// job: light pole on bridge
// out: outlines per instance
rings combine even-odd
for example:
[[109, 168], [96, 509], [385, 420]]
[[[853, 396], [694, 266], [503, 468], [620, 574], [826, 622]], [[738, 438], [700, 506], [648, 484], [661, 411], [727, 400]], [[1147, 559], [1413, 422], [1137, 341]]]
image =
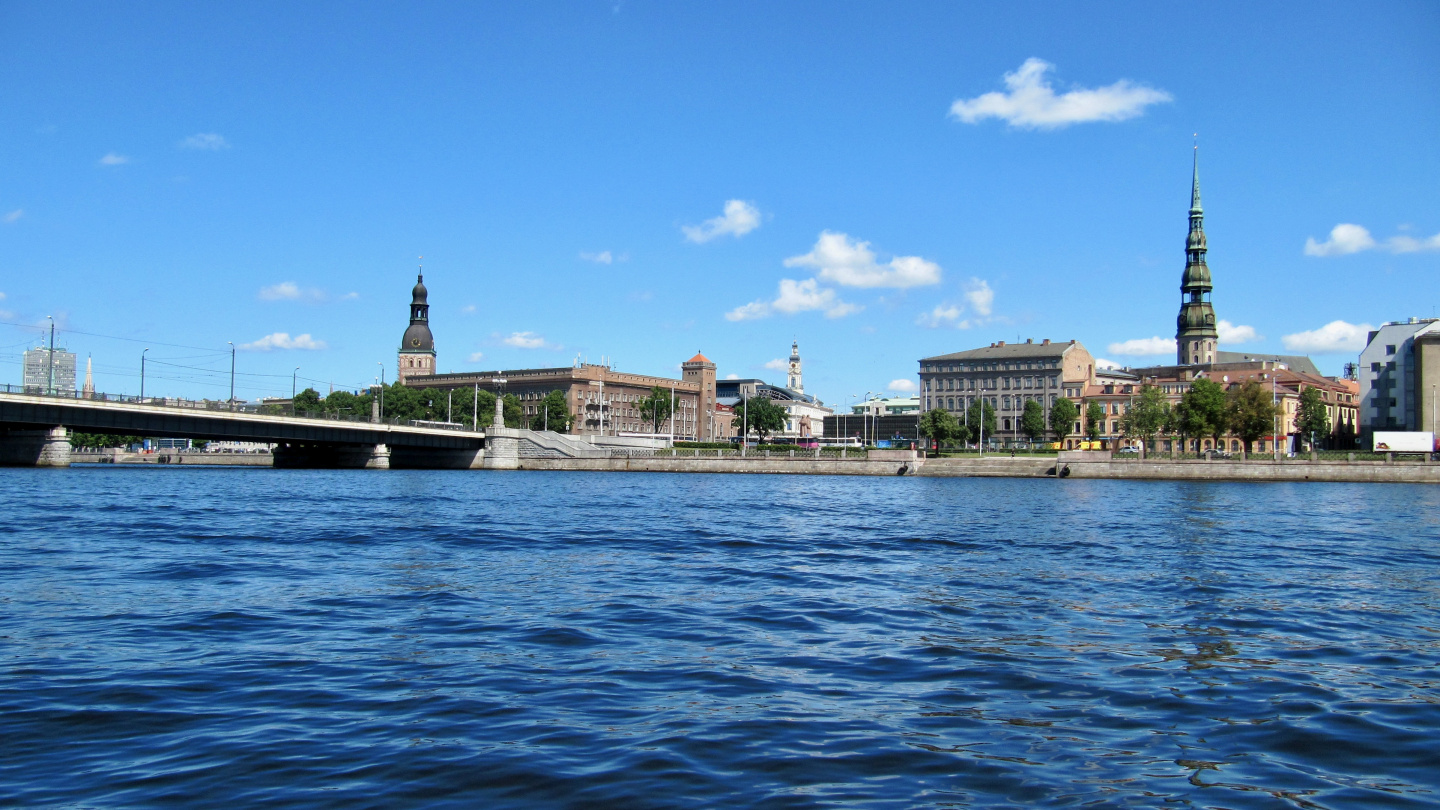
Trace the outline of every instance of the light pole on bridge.
[[142, 350], [142, 359], [140, 385], [140, 400], [143, 404], [144, 398], [145, 368], [146, 354], [149, 350], [148, 347]]
[[232, 360], [230, 374], [230, 386], [229, 409], [233, 411], [234, 407], [235, 357], [235, 346], [232, 340], [227, 342], [231, 349]]

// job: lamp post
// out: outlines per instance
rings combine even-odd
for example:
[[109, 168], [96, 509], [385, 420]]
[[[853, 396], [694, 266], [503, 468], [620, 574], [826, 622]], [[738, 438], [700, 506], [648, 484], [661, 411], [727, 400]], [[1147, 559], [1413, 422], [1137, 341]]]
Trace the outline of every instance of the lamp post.
[[380, 371], [380, 385], [378, 393], [378, 408], [379, 418], [383, 421], [383, 396], [385, 384], [384, 377], [384, 373], [385, 369], [383, 361], [377, 361]]
[[292, 416], [295, 412], [294, 402], [297, 391], [298, 371], [301, 369], [297, 366], [292, 373]]
[[142, 350], [141, 378], [140, 379], [140, 394], [139, 398], [142, 403], [145, 397], [144, 394], [145, 372], [146, 354], [149, 350], [148, 347]]
[[54, 353], [54, 334], [55, 328], [52, 316], [46, 316], [50, 323], [50, 339], [49, 344], [47, 373], [48, 379], [46, 393], [53, 395], [54, 391], [54, 371], [53, 367]]
[[230, 374], [230, 383], [229, 408], [233, 412], [235, 396], [234, 392], [235, 372], [235, 346], [232, 340], [227, 342], [231, 349], [232, 360]]
[[865, 409], [862, 413], [862, 446], [868, 446], [870, 439], [870, 426], [875, 422], [872, 414], [870, 405], [873, 392], [867, 391], [865, 395], [864, 405]]
[[472, 430], [479, 431], [478, 418], [478, 380], [474, 384], [472, 403]]

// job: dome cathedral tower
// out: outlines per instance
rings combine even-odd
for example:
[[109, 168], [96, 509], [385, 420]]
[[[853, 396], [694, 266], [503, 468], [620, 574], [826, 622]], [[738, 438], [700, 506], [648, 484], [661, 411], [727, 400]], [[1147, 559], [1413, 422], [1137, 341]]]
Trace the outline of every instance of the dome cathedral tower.
[[414, 376], [432, 375], [436, 373], [436, 355], [433, 338], [428, 321], [428, 291], [424, 284], [422, 267], [412, 291], [412, 301], [410, 307], [410, 323], [403, 335], [398, 355], [398, 369], [397, 382], [403, 382], [406, 378]]
[[1206, 262], [1207, 245], [1203, 225], [1203, 213], [1198, 175], [1198, 144], [1195, 151], [1192, 185], [1192, 199], [1189, 214], [1189, 230], [1186, 242], [1186, 264], [1181, 283], [1182, 301], [1177, 321], [1177, 359], [1179, 365], [1201, 365], [1214, 363], [1218, 340], [1215, 316], [1211, 299], [1213, 287], [1211, 274]]

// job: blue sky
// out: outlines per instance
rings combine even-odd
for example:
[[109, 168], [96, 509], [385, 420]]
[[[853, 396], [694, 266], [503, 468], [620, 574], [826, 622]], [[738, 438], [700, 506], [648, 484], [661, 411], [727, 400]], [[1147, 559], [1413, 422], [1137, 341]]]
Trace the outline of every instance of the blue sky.
[[[1024, 337], [1081, 340], [1096, 356], [1131, 365], [1170, 358], [1188, 207], [1192, 134], [1198, 132], [1215, 305], [1231, 349], [1310, 352], [1329, 373], [1354, 356], [1366, 325], [1435, 313], [1440, 300], [1440, 5], [1433, 3], [1036, 4], [670, 3], [621, 1], [548, 4], [105, 4], [0, 2], [0, 322], [31, 326], [54, 316], [70, 349], [94, 356], [99, 390], [135, 392], [142, 348], [151, 347], [147, 392], [224, 397], [230, 340], [239, 345], [240, 396], [288, 395], [292, 375], [351, 388], [393, 371], [418, 256], [423, 254], [441, 371], [551, 366], [609, 357], [623, 370], [669, 375], [701, 349], [727, 374], [784, 379], [767, 366], [800, 340], [808, 390], [835, 404], [867, 391], [903, 391], [920, 357]], [[0, 326], [0, 374], [18, 383], [20, 352], [37, 330]]]

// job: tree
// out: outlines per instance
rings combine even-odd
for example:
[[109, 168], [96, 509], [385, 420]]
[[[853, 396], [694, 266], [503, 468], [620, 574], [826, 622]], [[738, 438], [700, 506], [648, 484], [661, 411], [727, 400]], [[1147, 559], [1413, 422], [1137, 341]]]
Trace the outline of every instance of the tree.
[[540, 403], [539, 412], [534, 415], [531, 420], [531, 430], [549, 430], [564, 433], [569, 431], [571, 422], [570, 411], [563, 392], [559, 390], [551, 390]]
[[1279, 409], [1273, 401], [1271, 392], [1266, 391], [1257, 381], [1252, 379], [1239, 386], [1231, 388], [1227, 393], [1227, 417], [1231, 430], [1241, 438], [1246, 454], [1253, 442], [1274, 430]]
[[1319, 388], [1307, 387], [1301, 392], [1297, 414], [1297, 430], [1304, 439], [1311, 441], [1311, 450], [1315, 449], [1315, 441], [1328, 437], [1331, 430], [1329, 413]]
[[921, 417], [919, 427], [920, 433], [936, 443], [936, 449], [961, 437], [962, 431], [961, 426], [954, 416], [944, 409], [936, 408], [926, 413]]
[[1072, 431], [1079, 415], [1079, 409], [1070, 399], [1061, 397], [1051, 407], [1049, 421], [1050, 431], [1055, 434], [1056, 441], [1063, 442]]
[[[516, 394], [504, 394], [502, 416], [505, 428], [523, 428], [526, 423], [523, 408]], [[493, 421], [493, 398], [491, 412]]]
[[365, 395], [363, 399], [347, 391], [334, 391], [326, 397], [322, 402], [323, 411], [328, 415], [350, 417], [369, 418], [369, 396]]
[[983, 437], [993, 437], [996, 431], [998, 422], [993, 406], [982, 396], [972, 401], [966, 412], [966, 423], [960, 427], [966, 442], [980, 442], [982, 438], [981, 433], [982, 419], [983, 421]]
[[1127, 437], [1137, 437], [1141, 439], [1143, 447], [1148, 449], [1155, 437], [1169, 417], [1167, 413], [1168, 407], [1163, 393], [1157, 386], [1146, 384], [1141, 387], [1138, 397], [1130, 404], [1130, 408], [1121, 420], [1121, 429]]
[[323, 411], [323, 403], [317, 391], [313, 388], [308, 387], [294, 396], [292, 402], [294, 415], [318, 414]]
[[68, 439], [72, 447], [104, 449], [111, 448], [125, 447], [143, 442], [143, 437], [137, 436], [69, 432]]
[[752, 430], [758, 434], [760, 442], [764, 443], [769, 434], [784, 429], [787, 414], [783, 408], [774, 404], [768, 397], [752, 397], [734, 407], [733, 426], [740, 429], [742, 436], [747, 437]]
[[1211, 437], [1216, 448], [1221, 447], [1221, 438], [1229, 429], [1228, 404], [1226, 392], [1220, 384], [1205, 378], [1196, 378], [1182, 398], [1181, 403], [1184, 408], [1180, 418], [1187, 420], [1181, 430], [1188, 435]]
[[1024, 403], [1020, 424], [1022, 432], [1033, 442], [1043, 437], [1046, 432], [1044, 408], [1040, 401], [1030, 400]]
[[654, 433], [658, 434], [660, 430], [660, 424], [670, 417], [673, 410], [673, 403], [670, 390], [657, 385], [652, 388], [649, 395], [640, 399], [636, 404], [637, 410], [652, 423]]
[[1098, 440], [1104, 431], [1104, 422], [1106, 417], [1104, 404], [1093, 401], [1087, 404], [1085, 412], [1085, 434], [1090, 441]]

